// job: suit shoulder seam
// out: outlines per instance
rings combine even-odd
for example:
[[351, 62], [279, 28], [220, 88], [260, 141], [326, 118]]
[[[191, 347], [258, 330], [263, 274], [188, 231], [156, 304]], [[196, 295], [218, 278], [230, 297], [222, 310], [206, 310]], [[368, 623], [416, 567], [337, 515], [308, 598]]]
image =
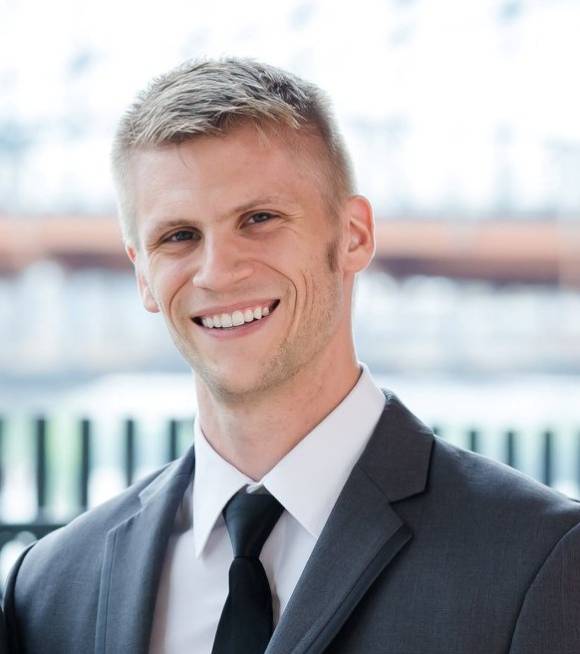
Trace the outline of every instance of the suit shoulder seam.
[[568, 529], [557, 539], [552, 547], [548, 551], [546, 555], [539, 565], [535, 573], [532, 577], [523, 595], [517, 615], [515, 619], [509, 646], [508, 654], [512, 649], [514, 637], [525, 604], [528, 596], [545, 566], [555, 553], [563, 541], [576, 529], [580, 526], [580, 518], [579, 520]]

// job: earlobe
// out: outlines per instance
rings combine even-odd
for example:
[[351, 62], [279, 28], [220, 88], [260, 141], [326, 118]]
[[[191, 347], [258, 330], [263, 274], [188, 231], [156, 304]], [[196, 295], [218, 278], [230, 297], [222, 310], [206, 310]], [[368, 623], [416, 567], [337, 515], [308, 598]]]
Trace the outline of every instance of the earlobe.
[[157, 313], [161, 311], [152, 293], [148, 282], [140, 265], [137, 251], [131, 246], [126, 246], [126, 253], [133, 264], [139, 291], [144, 308], [151, 313]]
[[136, 264], [137, 256], [137, 252], [134, 246], [126, 244], [125, 247], [125, 251], [132, 264], [135, 266]]
[[142, 274], [136, 271], [138, 285], [143, 304], [145, 309], [152, 313], [159, 313], [160, 311], [159, 307], [151, 291], [148, 283]]

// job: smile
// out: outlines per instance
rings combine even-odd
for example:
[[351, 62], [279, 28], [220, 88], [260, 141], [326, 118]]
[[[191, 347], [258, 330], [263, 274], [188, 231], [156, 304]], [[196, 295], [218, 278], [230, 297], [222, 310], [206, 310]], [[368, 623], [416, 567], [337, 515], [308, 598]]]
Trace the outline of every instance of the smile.
[[251, 305], [237, 309], [231, 312], [217, 312], [200, 315], [193, 318], [195, 323], [208, 329], [231, 329], [256, 321], [258, 321], [271, 314], [277, 307], [280, 301], [277, 299], [263, 304]]

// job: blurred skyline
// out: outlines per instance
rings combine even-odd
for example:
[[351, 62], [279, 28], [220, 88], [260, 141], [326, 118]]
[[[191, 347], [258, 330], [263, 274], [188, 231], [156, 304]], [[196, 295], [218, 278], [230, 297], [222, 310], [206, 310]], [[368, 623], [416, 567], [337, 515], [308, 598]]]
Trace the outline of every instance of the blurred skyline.
[[[389, 374], [417, 374], [428, 384], [429, 376], [446, 373], [459, 382], [470, 376], [519, 375], [577, 375], [580, 371], [580, 307], [578, 255], [580, 251], [580, 89], [575, 66], [580, 59], [580, 0], [437, 0], [362, 0], [354, 7], [324, 0], [206, 4], [167, 0], [161, 8], [134, 2], [75, 3], [71, 0], [0, 0], [0, 224], [0, 253], [25, 252], [17, 266], [0, 261], [0, 380], [6, 398], [12, 398], [12, 385], [28, 380], [39, 385], [37, 397], [63, 379], [88, 379], [131, 371], [186, 371], [160, 320], [143, 312], [131, 272], [88, 251], [65, 249], [73, 240], [93, 246], [110, 234], [115, 205], [109, 169], [109, 148], [118, 117], [151, 78], [190, 57], [245, 55], [281, 66], [321, 85], [332, 99], [354, 161], [361, 191], [371, 199], [378, 220], [388, 220], [401, 238], [399, 251], [392, 230], [383, 240], [384, 253], [376, 268], [361, 279], [354, 325], [360, 356], [372, 369]], [[62, 241], [51, 240], [37, 227], [49, 217], [89, 218], [90, 213], [101, 232], [76, 234], [71, 226], [61, 229]], [[492, 238], [479, 238], [478, 226], [519, 221], [536, 231], [530, 259], [524, 258], [529, 242], [517, 233], [498, 230]], [[421, 234], [404, 235], [403, 224], [420, 220]], [[427, 218], [445, 225], [439, 236], [428, 230]], [[384, 262], [393, 264], [401, 257], [397, 275]], [[551, 220], [551, 239], [541, 229]], [[26, 253], [36, 249], [41, 253], [26, 260]]]
[[[371, 200], [378, 223], [376, 260], [357, 280], [353, 318], [356, 352], [382, 387], [391, 389], [428, 425], [453, 442], [468, 448], [475, 429], [482, 454], [504, 461], [510, 442], [519, 469], [540, 479], [549, 467], [554, 487], [578, 498], [580, 487], [580, 91], [576, 66], [580, 59], [580, 0], [360, 0], [354, 5], [328, 0], [228, 0], [218, 3], [166, 0], [160, 5], [127, 0], [80, 3], [73, 0], [0, 0], [0, 464], [0, 518], [19, 521], [37, 516], [36, 453], [46, 450], [56, 472], [50, 479], [44, 516], [70, 519], [81, 458], [78, 417], [91, 420], [89, 504], [97, 504], [124, 487], [118, 459], [128, 442], [125, 419], [136, 418], [134, 449], [138, 477], [160, 463], [168, 418], [181, 420], [179, 439], [191, 442], [191, 419], [197, 409], [193, 374], [172, 343], [162, 316], [144, 311], [116, 222], [108, 154], [118, 118], [150, 79], [189, 58], [243, 56], [278, 65], [320, 85], [330, 96], [352, 157], [360, 191]], [[46, 418], [43, 446], [38, 417]], [[9, 561], [0, 557], [0, 572]]]

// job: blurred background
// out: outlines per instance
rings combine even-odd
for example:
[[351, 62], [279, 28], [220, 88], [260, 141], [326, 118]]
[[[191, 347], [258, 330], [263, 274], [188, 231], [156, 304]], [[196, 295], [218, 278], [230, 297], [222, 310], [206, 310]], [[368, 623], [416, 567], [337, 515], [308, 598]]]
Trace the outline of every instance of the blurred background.
[[22, 520], [37, 534], [118, 491], [125, 483], [181, 451], [190, 440], [195, 403], [191, 374], [171, 344], [160, 318], [143, 312], [120, 240], [107, 158], [117, 118], [150, 78], [189, 57], [237, 55], [254, 57], [283, 67], [321, 85], [330, 95], [353, 156], [360, 190], [375, 205], [378, 249], [375, 264], [359, 281], [355, 326], [359, 354], [378, 379], [443, 436], [515, 466], [570, 495], [580, 495], [580, 89], [578, 81], [580, 0], [360, 0], [354, 5], [323, 0], [287, 0], [208, 3], [174, 0], [151, 6], [142, 3], [0, 0], [0, 441], [2, 464], [0, 512], [8, 539]]

